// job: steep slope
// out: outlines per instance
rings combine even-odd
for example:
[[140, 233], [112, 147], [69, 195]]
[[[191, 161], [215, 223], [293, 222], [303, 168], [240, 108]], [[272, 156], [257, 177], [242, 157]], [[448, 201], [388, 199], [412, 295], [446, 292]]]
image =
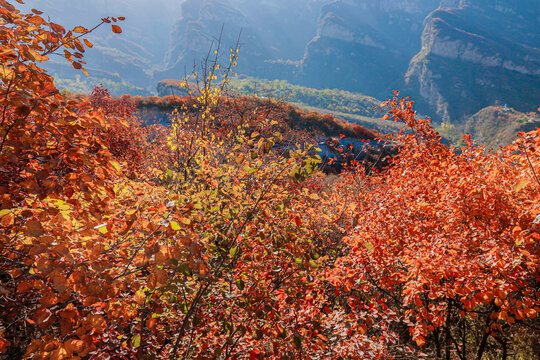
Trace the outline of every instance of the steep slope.
[[440, 0], [385, 0], [381, 1], [361, 0], [337, 0], [323, 6], [319, 20], [318, 33], [307, 46], [301, 66], [300, 83], [314, 87], [339, 88], [369, 94], [375, 96], [387, 96], [391, 87], [399, 87], [401, 79], [407, 68], [409, 60], [420, 49], [420, 37], [423, 19], [440, 4]]
[[429, 15], [422, 36], [422, 48], [411, 61], [405, 78], [410, 88], [430, 104], [440, 118], [446, 121], [456, 121], [498, 101], [506, 103], [520, 111], [530, 111], [535, 109], [540, 102], [540, 25], [540, 2], [532, 0], [514, 1], [443, 1], [443, 5], [455, 6], [436, 10]]
[[[156, 72], [155, 79], [178, 78], [184, 75], [186, 68], [189, 73], [194, 64], [199, 65], [202, 58], [206, 56], [212, 43], [216, 41], [223, 26], [222, 49], [226, 51], [235, 45], [240, 33], [240, 58], [238, 72], [265, 77], [279, 77], [290, 78], [293, 69], [279, 61], [301, 58], [304, 46], [316, 31], [316, 20], [321, 0], [302, 0], [293, 2], [282, 0], [267, 1], [229, 0], [187, 0], [182, 4], [181, 17], [174, 26], [169, 50], [166, 59], [166, 71]], [[224, 56], [223, 60], [227, 62], [228, 56]]]
[[[86, 52], [85, 59], [89, 65], [87, 67], [91, 77], [97, 81], [101, 79], [108, 79], [117, 82], [124, 82], [142, 88], [148, 88], [152, 85], [151, 78], [154, 68], [162, 63], [169, 44], [164, 41], [179, 13], [180, 6], [178, 2], [167, 0], [158, 0], [151, 2], [143, 0], [118, 0], [114, 1], [104, 0], [78, 1], [66, 0], [27, 0], [24, 9], [36, 8], [44, 12], [45, 17], [68, 28], [77, 25], [81, 25], [90, 28], [97, 24], [103, 16], [123, 16], [127, 19], [119, 24], [124, 31], [120, 34], [112, 34], [109, 26], [104, 26], [91, 34], [88, 38], [95, 46]], [[51, 74], [57, 74], [64, 79], [76, 79], [81, 71], [75, 71], [69, 64], [58, 57], [52, 57], [46, 66]]]

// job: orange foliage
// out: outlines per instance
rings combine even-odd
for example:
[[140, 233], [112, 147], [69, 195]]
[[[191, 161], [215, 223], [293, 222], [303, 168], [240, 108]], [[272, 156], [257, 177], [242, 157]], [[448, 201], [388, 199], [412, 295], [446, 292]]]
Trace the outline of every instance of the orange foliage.
[[[82, 68], [83, 43], [92, 46], [81, 37], [91, 31], [76, 26], [71, 32], [41, 18], [37, 10], [24, 15], [4, 0], [0, 0], [0, 60], [0, 354], [7, 358], [58, 359], [168, 359], [183, 358], [206, 359], [390, 359], [396, 356], [420, 357], [420, 347], [437, 357], [443, 349], [465, 359], [472, 350], [480, 359], [490, 339], [506, 344], [520, 327], [534, 327], [538, 311], [539, 218], [539, 130], [520, 135], [513, 145], [491, 155], [469, 141], [460, 153], [441, 144], [428, 120], [416, 119], [412, 102], [396, 97], [385, 102], [388, 118], [404, 122], [411, 132], [384, 138], [400, 150], [388, 169], [375, 175], [361, 168], [329, 178], [317, 170], [321, 159], [309, 143], [308, 130], [373, 138], [373, 132], [314, 113], [303, 113], [291, 106], [260, 99], [226, 98], [212, 89], [213, 73], [207, 78], [209, 87], [193, 98], [114, 99], [101, 87], [87, 100], [60, 96], [51, 77], [37, 65], [59, 49], [75, 68]], [[141, 126], [132, 117], [131, 101], [181, 107], [171, 115], [172, 126]], [[122, 18], [103, 18], [102, 23], [115, 23]]]
[[[400, 151], [383, 177], [364, 177], [359, 173], [353, 173], [343, 180], [346, 190], [353, 184], [361, 184], [371, 190], [336, 191], [335, 202], [347, 202], [353, 207], [353, 223], [344, 241], [347, 247], [347, 255], [337, 260], [336, 267], [328, 272], [334, 286], [341, 288], [354, 300], [358, 292], [365, 294], [407, 327], [413, 340], [420, 346], [427, 344], [441, 352], [439, 333], [446, 337], [445, 346], [461, 356], [465, 348], [480, 355], [485, 352], [488, 338], [499, 339], [516, 326], [534, 321], [540, 308], [535, 287], [538, 281], [539, 268], [540, 210], [538, 202], [540, 187], [537, 176], [540, 165], [537, 149], [540, 142], [540, 129], [527, 134], [521, 134], [514, 144], [494, 154], [486, 153], [483, 147], [474, 145], [466, 136], [467, 145], [459, 152], [440, 143], [440, 137], [432, 128], [429, 120], [417, 119], [412, 108], [414, 102], [398, 98], [397, 94], [382, 105], [388, 108], [387, 118], [405, 123], [412, 133], [390, 136], [385, 139], [399, 144]], [[474, 342], [461, 337], [461, 331], [479, 336]], [[360, 308], [361, 300], [352, 309], [360, 317]], [[402, 333], [405, 341], [410, 334]]]

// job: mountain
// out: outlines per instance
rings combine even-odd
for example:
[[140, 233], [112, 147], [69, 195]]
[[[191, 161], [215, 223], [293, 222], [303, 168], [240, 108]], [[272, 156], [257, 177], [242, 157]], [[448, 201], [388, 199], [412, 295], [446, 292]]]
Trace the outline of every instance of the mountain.
[[240, 33], [240, 52], [236, 72], [260, 79], [280, 79], [294, 85], [317, 89], [339, 89], [383, 99], [391, 95], [391, 90], [398, 89], [416, 99], [419, 113], [432, 115], [436, 121], [462, 126], [477, 112], [496, 103], [506, 104], [520, 112], [534, 111], [540, 103], [540, 4], [537, 0], [377, 0], [158, 0], [151, 2], [143, 0], [28, 0], [24, 10], [34, 7], [44, 11], [55, 22], [69, 26], [80, 25], [90, 28], [105, 16], [125, 16], [122, 34], [111, 34], [109, 25], [96, 30], [88, 38], [96, 45], [85, 54], [91, 78], [87, 79], [60, 57], [53, 57], [47, 68], [57, 78], [59, 86], [86, 91], [101, 82], [114, 89], [115, 96], [123, 92], [147, 95], [155, 93], [156, 84], [165, 79], [179, 79], [193, 70], [193, 64], [199, 65], [223, 29], [220, 58], [221, 63], [229, 63], [228, 50], [235, 45]]
[[322, 7], [316, 36], [307, 44], [298, 80], [303, 84], [314, 87], [338, 88], [382, 97], [387, 96], [390, 90], [399, 86], [408, 67], [409, 59], [420, 49], [420, 37], [424, 18], [439, 5], [440, 0], [383, 0], [379, 1], [363, 0], [338, 0], [327, 4]]
[[[87, 68], [94, 82], [101, 80], [110, 80], [119, 83], [123, 82], [128, 83], [133, 87], [144, 88], [153, 88], [152, 75], [154, 70], [160, 67], [168, 49], [168, 35], [180, 12], [180, 2], [173, 0], [157, 0], [150, 2], [143, 0], [99, 0], [83, 1], [61, 0], [27, 0], [24, 5], [20, 5], [23, 11], [28, 12], [32, 7], [44, 12], [43, 16], [69, 29], [77, 25], [81, 25], [89, 29], [98, 24], [101, 18], [108, 16], [123, 16], [127, 19], [118, 23], [124, 31], [120, 34], [113, 34], [110, 29], [110, 25], [106, 24], [89, 34], [88, 39], [94, 44], [94, 48], [88, 49], [85, 54], [85, 60], [88, 64]], [[63, 79], [76, 79], [85, 78], [80, 71], [75, 71], [70, 64], [59, 57], [52, 57], [46, 66], [51, 74], [56, 74]]]
[[194, 64], [199, 66], [208, 53], [211, 46], [216, 45], [218, 37], [222, 32], [221, 46], [223, 62], [228, 62], [228, 50], [234, 47], [240, 35], [240, 59], [237, 71], [261, 77], [290, 77], [291, 71], [286, 67], [282, 67], [280, 60], [301, 59], [304, 46], [315, 33], [317, 17], [321, 0], [300, 0], [292, 2], [284, 0], [267, 0], [254, 2], [246, 0], [186, 0], [181, 6], [181, 18], [175, 23], [171, 38], [170, 47], [166, 57], [165, 70], [156, 72], [155, 80], [184, 77], [185, 72], [190, 73]]
[[540, 2], [534, 0], [512, 1], [475, 0], [471, 1], [444, 1], [442, 7], [432, 12], [427, 18], [423, 32], [421, 49], [412, 59], [405, 77], [410, 89], [426, 101], [441, 119], [454, 122], [498, 101], [508, 104], [520, 111], [533, 111], [540, 102], [540, 13]]
[[400, 89], [418, 100], [420, 112], [433, 114], [436, 119], [448, 122], [463, 121], [471, 115], [497, 101], [508, 104], [520, 111], [532, 111], [540, 102], [540, 2], [533, 0], [385, 0], [376, 2], [365, 0], [337, 0], [322, 6], [317, 34], [307, 45], [297, 79], [300, 84], [320, 88], [339, 88], [384, 98], [394, 89]]

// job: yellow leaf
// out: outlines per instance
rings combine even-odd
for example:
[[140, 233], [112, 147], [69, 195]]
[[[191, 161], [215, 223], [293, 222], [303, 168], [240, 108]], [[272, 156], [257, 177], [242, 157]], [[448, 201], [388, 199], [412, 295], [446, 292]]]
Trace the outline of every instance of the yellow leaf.
[[115, 161], [111, 160], [110, 162], [109, 160], [109, 164], [111, 164], [117, 171], [121, 171], [121, 167], [119, 163]]
[[10, 69], [3, 66], [0, 69], [0, 78], [1, 78], [8, 81], [11, 80], [14, 74], [14, 71]]
[[2, 209], [4, 210], [0, 210], [0, 218], [9, 213], [11, 213], [11, 210], [9, 209]]
[[515, 185], [514, 190], [516, 192], [518, 192], [530, 183], [530, 181], [526, 179], [523, 179]]
[[180, 225], [176, 222], [175, 221], [171, 221], [170, 223], [171, 227], [172, 230], [177, 231], [181, 229]]
[[368, 251], [372, 253], [374, 252], [374, 248], [372, 243], [370, 242], [364, 242], [364, 246]]
[[245, 156], [244, 154], [240, 154], [236, 157], [235, 161], [236, 160], [237, 165], [241, 165], [244, 161], [245, 160]]
[[107, 224], [108, 223], [104, 223], [99, 225], [95, 227], [93, 228], [98, 231], [103, 234], [107, 234], [108, 233]]
[[141, 338], [140, 335], [135, 335], [137, 336], [132, 337], [131, 341], [134, 348], [136, 348], [140, 347], [141, 342]]
[[128, 216], [130, 216], [136, 213], [137, 211], [137, 209], [129, 209], [131, 210], [127, 210], [125, 214]]

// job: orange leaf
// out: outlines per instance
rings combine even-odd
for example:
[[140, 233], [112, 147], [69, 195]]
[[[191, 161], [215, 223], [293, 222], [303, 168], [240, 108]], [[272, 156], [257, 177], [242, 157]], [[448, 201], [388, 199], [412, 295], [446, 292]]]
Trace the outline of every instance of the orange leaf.
[[20, 283], [17, 288], [17, 293], [21, 293], [26, 292], [32, 289], [34, 287], [29, 283], [30, 282], [24, 281]]
[[85, 33], [89, 32], [88, 30], [81, 26], [77, 26], [71, 30], [75, 33]]
[[6, 339], [5, 339], [2, 337], [0, 337], [0, 354], [3, 353], [5, 353], [10, 346], [11, 344], [11, 342]]
[[122, 29], [117, 25], [112, 25], [112, 31], [115, 33], [122, 33]]
[[38, 26], [46, 22], [40, 17], [38, 16], [32, 16], [32, 17], [27, 20], [27, 21], [36, 26]]
[[100, 333], [104, 331], [106, 324], [106, 322], [104, 318], [100, 315], [90, 314], [87, 318], [87, 323], [89, 327]]
[[62, 292], [64, 292], [67, 288], [67, 278], [62, 274], [58, 271], [55, 270], [50, 276], [52, 277], [54, 287], [55, 287], [57, 291]]
[[161, 266], [169, 265], [168, 264], [171, 258], [171, 255], [169, 250], [167, 246], [160, 246], [158, 251], [155, 256], [156, 264], [156, 265]]
[[68, 50], [64, 49], [64, 52], [66, 60], [71, 62], [72, 60], [72, 55]]
[[6, 227], [11, 226], [14, 222], [14, 216], [12, 213], [8, 213], [1, 217], [1, 218], [0, 222], [1, 226]]
[[55, 305], [59, 302], [59, 298], [58, 297], [55, 293], [51, 292], [49, 292], [43, 296], [39, 301], [39, 303], [46, 307], [50, 307]]
[[64, 345], [67, 351], [71, 353], [80, 353], [84, 350], [85, 346], [85, 345], [84, 341], [76, 339], [70, 339], [64, 343]]
[[535, 309], [534, 308], [530, 308], [525, 310], [525, 314], [528, 315], [526, 316], [532, 319], [536, 317], [536, 313], [537, 313]]
[[415, 338], [415, 342], [416, 342], [418, 346], [422, 346], [425, 345], [425, 338], [423, 336], [419, 336]]
[[82, 53], [86, 52], [85, 51], [85, 50], [81, 42], [77, 39], [75, 39], [74, 41], [73, 39], [73, 44], [78, 51]]
[[361, 325], [360, 324], [359, 329], [360, 334], [365, 334], [367, 331], [367, 326], [365, 325]]
[[42, 307], [34, 312], [31, 316], [27, 321], [30, 323], [41, 324], [45, 322], [50, 318], [52, 314], [50, 310], [46, 308]]
[[514, 190], [515, 192], [519, 192], [522, 189], [527, 185], [531, 182], [530, 181], [526, 179], [523, 179], [514, 186]]
[[26, 233], [31, 236], [38, 237], [44, 234], [45, 232], [40, 222], [36, 220], [31, 221], [27, 222], [26, 227]]

